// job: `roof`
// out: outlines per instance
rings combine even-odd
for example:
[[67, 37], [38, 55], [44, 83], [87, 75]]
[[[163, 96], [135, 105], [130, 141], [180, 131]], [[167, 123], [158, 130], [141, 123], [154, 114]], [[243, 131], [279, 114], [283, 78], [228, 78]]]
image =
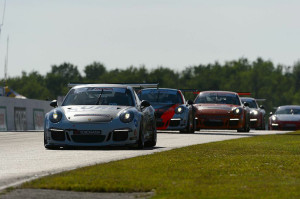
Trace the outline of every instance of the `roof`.
[[230, 91], [202, 91], [199, 93], [225, 93], [229, 94], [238, 95], [238, 93]]
[[168, 90], [177, 91], [180, 89], [166, 88], [146, 88], [141, 90]]
[[282, 105], [284, 106], [279, 106], [278, 109], [281, 108], [300, 108], [300, 105]]
[[131, 86], [119, 84], [77, 84], [79, 85], [74, 85], [73, 88], [77, 88], [90, 87], [107, 87], [111, 88], [109, 87], [114, 88], [127, 88]]
[[245, 99], [246, 100], [257, 100], [255, 98], [247, 97], [240, 97], [241, 100]]

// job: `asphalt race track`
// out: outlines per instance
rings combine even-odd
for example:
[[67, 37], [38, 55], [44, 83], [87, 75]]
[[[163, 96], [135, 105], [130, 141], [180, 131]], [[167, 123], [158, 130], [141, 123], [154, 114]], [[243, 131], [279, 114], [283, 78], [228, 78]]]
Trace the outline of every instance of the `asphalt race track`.
[[43, 132], [0, 132], [0, 191], [8, 187], [20, 184], [26, 181], [47, 175], [73, 169], [80, 167], [117, 160], [143, 155], [159, 152], [185, 146], [204, 143], [226, 140], [258, 135], [286, 133], [285, 132], [273, 131], [255, 131], [253, 130], [249, 133], [238, 133], [235, 131], [203, 131], [205, 130], [192, 134], [180, 134], [176, 132], [163, 132], [158, 134], [158, 142], [155, 148], [146, 148], [143, 150], [139, 150], [124, 148], [111, 148], [67, 150], [46, 150], [43, 145]]

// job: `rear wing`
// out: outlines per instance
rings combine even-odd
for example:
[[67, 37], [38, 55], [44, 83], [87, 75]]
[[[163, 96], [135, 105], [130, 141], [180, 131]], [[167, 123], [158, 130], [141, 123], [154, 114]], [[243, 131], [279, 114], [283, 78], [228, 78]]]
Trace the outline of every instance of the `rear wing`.
[[250, 96], [252, 94], [249, 92], [238, 92], [236, 93], [240, 96]]
[[254, 99], [258, 102], [262, 102], [267, 100], [266, 99]]
[[[238, 92], [238, 95], [241, 96], [249, 96], [252, 94], [249, 92]], [[266, 99], [254, 99], [258, 102], [262, 102], [266, 101]]]
[[[137, 89], [148, 88], [158, 88], [159, 83], [127, 83], [129, 84], [125, 83], [109, 83], [112, 84], [127, 85]], [[94, 84], [98, 84], [96, 83], [70, 83], [69, 82], [68, 87], [71, 88], [75, 86], [81, 85]]]
[[196, 95], [200, 93], [201, 92], [197, 89], [177, 89], [183, 92], [185, 95], [186, 91], [188, 93], [192, 93]]

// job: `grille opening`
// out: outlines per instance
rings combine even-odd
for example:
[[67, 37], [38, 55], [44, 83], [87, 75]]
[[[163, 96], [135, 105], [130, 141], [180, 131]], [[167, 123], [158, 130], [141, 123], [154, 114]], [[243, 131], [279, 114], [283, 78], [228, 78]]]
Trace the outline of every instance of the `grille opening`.
[[171, 120], [170, 122], [170, 126], [179, 126], [180, 122], [180, 120]]
[[120, 131], [121, 132], [115, 131], [113, 133], [113, 140], [116, 141], [124, 141], [128, 139], [128, 132], [124, 131], [126, 132]]
[[56, 141], [65, 141], [65, 132], [64, 131], [60, 131], [50, 130], [51, 134], [51, 138]]
[[239, 123], [239, 121], [237, 120], [230, 120], [229, 123], [230, 126], [237, 126]]
[[211, 126], [212, 127], [217, 126], [215, 127], [223, 126], [224, 125], [223, 121], [214, 121], [206, 120], [205, 122], [204, 120], [204, 125], [207, 126]]

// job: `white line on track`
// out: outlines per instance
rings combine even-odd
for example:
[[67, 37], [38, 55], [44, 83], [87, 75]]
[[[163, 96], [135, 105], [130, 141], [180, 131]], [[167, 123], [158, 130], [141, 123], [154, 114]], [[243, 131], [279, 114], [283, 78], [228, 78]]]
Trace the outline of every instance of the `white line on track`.
[[176, 148], [192, 145], [238, 138], [260, 135], [271, 134], [279, 134], [287, 132], [271, 131], [252, 131], [249, 133], [238, 133], [235, 131], [211, 131], [201, 131], [194, 134], [180, 134], [176, 132], [162, 132], [158, 134], [158, 141], [156, 147], [143, 150], [136, 150], [124, 148], [112, 148], [77, 150], [45, 150], [43, 143], [43, 132], [0, 132], [0, 191], [11, 186], [15, 186], [30, 180], [52, 174], [85, 166], [108, 162], [123, 159], [169, 150]]

